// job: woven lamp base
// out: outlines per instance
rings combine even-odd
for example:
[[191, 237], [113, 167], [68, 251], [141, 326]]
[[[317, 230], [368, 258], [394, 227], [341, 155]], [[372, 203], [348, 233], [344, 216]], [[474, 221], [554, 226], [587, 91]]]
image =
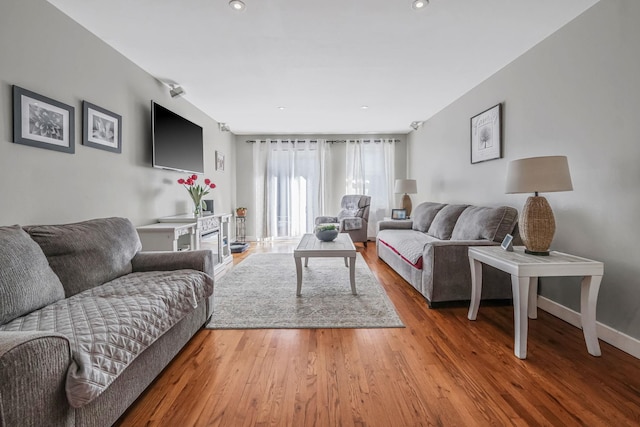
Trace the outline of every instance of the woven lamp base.
[[411, 212], [412, 208], [412, 203], [411, 199], [409, 195], [405, 193], [402, 198], [402, 208], [406, 210], [406, 218], [410, 217]]
[[549, 255], [549, 248], [553, 239], [556, 227], [553, 212], [546, 198], [539, 196], [531, 196], [527, 200], [523, 208], [519, 226], [521, 236], [526, 248], [525, 252], [534, 255]]

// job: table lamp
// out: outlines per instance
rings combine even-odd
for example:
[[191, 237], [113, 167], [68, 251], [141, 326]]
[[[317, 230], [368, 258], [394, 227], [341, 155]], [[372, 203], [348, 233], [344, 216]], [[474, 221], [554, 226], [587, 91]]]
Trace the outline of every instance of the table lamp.
[[399, 194], [404, 193], [402, 200], [402, 208], [406, 210], [406, 216], [409, 217], [412, 209], [412, 203], [409, 194], [413, 194], [417, 193], [417, 185], [415, 179], [396, 179], [395, 184], [394, 193]]
[[555, 231], [555, 221], [553, 212], [546, 198], [538, 196], [538, 192], [548, 192], [569, 191], [573, 190], [568, 163], [566, 156], [547, 156], [520, 159], [511, 161], [508, 166], [506, 184], [506, 193], [534, 193], [534, 196], [529, 196], [523, 208], [519, 222], [519, 228], [521, 236], [526, 248], [524, 252], [535, 255], [549, 255], [549, 250]]

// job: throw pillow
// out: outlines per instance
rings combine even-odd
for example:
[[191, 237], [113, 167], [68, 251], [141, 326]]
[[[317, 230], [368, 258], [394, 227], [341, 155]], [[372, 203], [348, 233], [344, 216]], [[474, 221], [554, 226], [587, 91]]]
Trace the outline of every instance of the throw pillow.
[[28, 226], [24, 228], [40, 246], [49, 260], [51, 267], [58, 276], [64, 287], [66, 298], [83, 291], [100, 285], [131, 272], [132, 268], [131, 260], [141, 248], [141, 244], [135, 228], [127, 218], [105, 218], [91, 220], [72, 224], [58, 225]]
[[0, 227], [0, 325], [64, 298], [64, 289], [59, 279], [51, 268], [45, 255], [41, 249], [19, 225], [7, 227]]
[[422, 232], [427, 232], [430, 226], [438, 212], [446, 205], [444, 204], [429, 202], [423, 202], [416, 207], [412, 212], [412, 229]]
[[431, 224], [427, 233], [428, 234], [441, 240], [447, 240], [451, 239], [452, 232], [459, 217], [468, 205], [445, 205], [436, 215]]
[[456, 224], [451, 237], [452, 240], [476, 240], [480, 239], [491, 240], [497, 242], [501, 242], [507, 234], [512, 233], [518, 218], [518, 213], [516, 209], [505, 206], [494, 208], [487, 207], [469, 206], [460, 216]]

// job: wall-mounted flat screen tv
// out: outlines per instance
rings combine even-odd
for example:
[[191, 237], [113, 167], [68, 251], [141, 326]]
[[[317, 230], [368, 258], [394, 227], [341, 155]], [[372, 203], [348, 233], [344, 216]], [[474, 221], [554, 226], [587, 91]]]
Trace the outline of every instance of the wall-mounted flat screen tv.
[[152, 133], [153, 167], [203, 174], [204, 170], [204, 155], [203, 128], [187, 119], [152, 101], [151, 105], [152, 115]]

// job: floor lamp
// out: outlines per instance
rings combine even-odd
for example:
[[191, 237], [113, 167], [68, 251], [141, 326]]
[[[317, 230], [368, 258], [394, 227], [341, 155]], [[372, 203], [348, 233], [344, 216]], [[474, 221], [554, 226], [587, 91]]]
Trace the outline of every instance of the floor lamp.
[[396, 179], [395, 184], [394, 193], [399, 194], [404, 193], [402, 200], [402, 208], [406, 210], [406, 216], [409, 217], [411, 213], [412, 207], [411, 197], [407, 194], [413, 194], [417, 193], [417, 185], [415, 179]]
[[535, 193], [528, 198], [523, 208], [519, 222], [519, 230], [526, 248], [524, 252], [535, 255], [549, 255], [549, 250], [556, 228], [553, 212], [546, 198], [538, 196], [538, 192], [548, 192], [569, 191], [573, 190], [572, 183], [566, 156], [548, 156], [540, 157], [526, 158], [512, 161], [508, 164], [506, 193]]

